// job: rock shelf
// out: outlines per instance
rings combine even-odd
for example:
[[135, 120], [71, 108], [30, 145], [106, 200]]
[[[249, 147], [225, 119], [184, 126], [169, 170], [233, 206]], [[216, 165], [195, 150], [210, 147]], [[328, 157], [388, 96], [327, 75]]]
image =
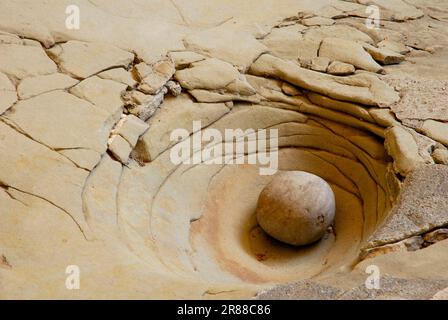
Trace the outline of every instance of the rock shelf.
[[[448, 223], [448, 62], [448, 6], [440, 1], [406, 0], [311, 1], [267, 0], [247, 6], [238, 1], [152, 1], [133, 3], [124, 0], [104, 1], [80, 1], [81, 29], [68, 30], [63, 23], [66, 1], [34, 1], [25, 6], [18, 1], [3, 0], [0, 9], [0, 298], [237, 298], [372, 299], [388, 297], [431, 299], [448, 288], [446, 227]], [[279, 171], [301, 170], [314, 174], [329, 182], [336, 199], [335, 224], [318, 243], [302, 248], [285, 245], [267, 236], [256, 223], [255, 210], [259, 194], [273, 177], [260, 175], [258, 165], [230, 164], [251, 155], [227, 153], [226, 146], [234, 141], [218, 141], [192, 150], [191, 159], [209, 147], [221, 148], [228, 163], [210, 164], [215, 154], [187, 164], [172, 164], [169, 153], [181, 142], [169, 139], [173, 129], [186, 129], [192, 146], [200, 134], [191, 124], [199, 120], [203, 127], [224, 134], [225, 129], [277, 129]], [[366, 277], [365, 270], [368, 265], [377, 265], [385, 275], [383, 291], [372, 293], [362, 287]], [[65, 289], [66, 266], [77, 265], [82, 270], [82, 291]], [[369, 29], [365, 24], [367, 4], [380, 7], [381, 19], [379, 29]]]

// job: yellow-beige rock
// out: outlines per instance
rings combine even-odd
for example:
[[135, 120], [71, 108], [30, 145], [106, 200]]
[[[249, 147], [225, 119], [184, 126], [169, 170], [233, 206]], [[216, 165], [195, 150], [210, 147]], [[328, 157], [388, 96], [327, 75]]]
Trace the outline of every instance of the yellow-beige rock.
[[0, 101], [0, 114], [1, 114], [11, 107], [17, 100], [18, 99], [15, 86], [14, 85], [5, 74], [1, 73], [0, 74], [0, 90], [1, 94]]
[[44, 93], [56, 90], [63, 90], [72, 87], [78, 83], [79, 81], [68, 76], [62, 73], [56, 73], [49, 75], [44, 75], [26, 78], [21, 81], [17, 88], [17, 92], [21, 100], [22, 99], [27, 99], [38, 95]]
[[[66, 1], [27, 1], [1, 0], [0, 13], [0, 299], [219, 299], [236, 298], [363, 299], [442, 299], [448, 286], [447, 188], [448, 62], [447, 2], [432, 0], [359, 0], [355, 2], [335, 0], [288, 0], [208, 1], [78, 1], [81, 9], [80, 29], [67, 29], [65, 23]], [[304, 171], [320, 177], [330, 186], [335, 198], [335, 221], [319, 241], [305, 247], [289, 246], [271, 238], [259, 225], [256, 218], [257, 199], [274, 176], [259, 174], [271, 165], [280, 172]], [[366, 289], [366, 267], [376, 265], [382, 273], [380, 290]], [[81, 274], [81, 290], [66, 289], [67, 266], [79, 266]], [[256, 144], [252, 134], [277, 129], [278, 144]], [[373, 29], [364, 23], [369, 17], [367, 5], [377, 5], [381, 11], [380, 29]], [[235, 154], [234, 141], [243, 138], [245, 149]], [[257, 164], [248, 163], [257, 154]]]
[[91, 43], [76, 41], [69, 41], [63, 44], [55, 46], [48, 50], [49, 55], [57, 62], [61, 70], [77, 78], [85, 78], [110, 68], [115, 67], [127, 67], [134, 59], [134, 54], [104, 43]]

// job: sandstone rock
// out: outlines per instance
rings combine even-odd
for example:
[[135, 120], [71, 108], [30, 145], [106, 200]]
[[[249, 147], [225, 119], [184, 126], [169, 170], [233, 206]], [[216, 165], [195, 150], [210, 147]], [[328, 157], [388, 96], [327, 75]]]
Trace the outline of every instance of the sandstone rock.
[[436, 293], [431, 299], [432, 300], [448, 300], [448, 287]]
[[422, 248], [424, 242], [422, 236], [416, 236], [394, 243], [366, 250], [366, 251], [362, 256], [362, 260], [373, 258], [377, 256], [386, 254], [394, 252], [399, 252], [414, 251], [418, 250]]
[[124, 164], [127, 164], [129, 159], [130, 154], [132, 150], [132, 148], [128, 141], [125, 140], [122, 136], [118, 135], [113, 135], [109, 140], [108, 145], [108, 149], [114, 156], [119, 161]]
[[404, 21], [410, 19], [416, 19], [421, 17], [425, 14], [422, 11], [402, 0], [390, 0], [392, 1], [384, 0], [375, 0], [369, 1], [365, 0], [361, 0], [360, 3], [365, 4], [372, 4], [391, 11], [393, 12], [393, 19], [397, 21]]
[[167, 92], [167, 90], [164, 86], [161, 91], [155, 95], [148, 95], [143, 93], [139, 91], [133, 91], [130, 93], [123, 94], [123, 98], [126, 102], [126, 109], [132, 114], [145, 121], [151, 117], [156, 111], [164, 101], [164, 97]]
[[306, 26], [329, 26], [334, 24], [335, 22], [334, 20], [330, 18], [320, 17], [316, 16], [316, 17], [307, 18], [302, 20], [301, 23]]
[[330, 59], [325, 57], [315, 57], [317, 58], [313, 58], [311, 61], [310, 69], [315, 71], [322, 72], [326, 72], [328, 67], [330, 63]]
[[51, 74], [57, 72], [57, 65], [47, 56], [42, 48], [10, 44], [0, 44], [0, 71], [7, 75], [20, 80], [28, 77]]
[[27, 99], [49, 91], [66, 89], [76, 85], [79, 81], [61, 73], [54, 73], [56, 74], [38, 76], [26, 78], [21, 81], [17, 88], [19, 97], [22, 99]]
[[[261, 54], [267, 51], [266, 47], [255, 39], [252, 35], [244, 32], [236, 32], [231, 30], [227, 30], [221, 27], [216, 27], [190, 35], [184, 39], [184, 43], [187, 49], [197, 53], [223, 60], [233, 65], [240, 71], [245, 72], [253, 61]], [[233, 44], [232, 46], [228, 46], [229, 42]]]
[[149, 125], [143, 121], [133, 115], [129, 115], [124, 117], [122, 122], [118, 124], [113, 133], [117, 134], [121, 136], [133, 147], [135, 146], [139, 137], [148, 129]]
[[303, 38], [298, 41], [298, 48], [299, 49], [295, 50], [295, 55], [298, 55], [298, 59], [300, 63], [302, 66], [309, 65], [311, 64], [311, 60], [316, 58], [318, 55], [319, 50], [321, 42], [321, 40], [310, 38]]
[[117, 67], [126, 67], [135, 59], [133, 54], [108, 44], [100, 43], [90, 43], [72, 40], [60, 45], [56, 45], [48, 51], [49, 55], [57, 62], [62, 71], [68, 73], [76, 78], [85, 78], [110, 68]]
[[93, 151], [89, 149], [77, 148], [72, 149], [62, 149], [58, 150], [58, 154], [59, 153], [72, 161], [80, 168], [85, 169], [90, 171], [95, 168], [98, 163], [100, 158], [101, 158], [101, 154]]
[[175, 64], [175, 68], [178, 69], [182, 69], [186, 67], [189, 67], [189, 65], [195, 62], [201, 61], [206, 59], [206, 57], [200, 54], [194, 52], [188, 51], [178, 51], [180, 52], [173, 51], [175, 52], [170, 52], [170, 55], [173, 60]]
[[323, 107], [349, 114], [356, 117], [373, 123], [375, 122], [372, 117], [369, 113], [365, 108], [352, 103], [335, 100], [325, 96], [316, 93], [312, 93], [307, 94], [308, 99], [313, 103]]
[[0, 72], [0, 115], [12, 106], [17, 100], [18, 99], [15, 87], [11, 82], [6, 75]]
[[179, 83], [178, 83], [174, 81], [168, 81], [165, 86], [168, 90], [168, 92], [174, 96], [177, 96], [181, 94], [182, 90], [182, 88]]
[[386, 48], [377, 48], [373, 46], [366, 44], [362, 47], [376, 60], [384, 65], [397, 64], [405, 60], [405, 57], [402, 55]]
[[336, 38], [344, 40], [349, 41], [360, 43], [366, 43], [373, 44], [374, 42], [372, 38], [367, 34], [361, 31], [354, 27], [348, 25], [340, 24], [336, 24], [331, 26], [325, 26], [318, 28], [311, 28], [306, 31], [304, 35], [304, 39], [314, 39], [318, 41], [321, 41], [326, 38]]
[[439, 121], [430, 120], [426, 120], [423, 124], [421, 131], [427, 136], [445, 145], [446, 146], [448, 146], [448, 123], [439, 122]]
[[369, 113], [375, 121], [378, 124], [384, 127], [397, 126], [401, 124], [397, 121], [397, 120], [392, 112], [388, 109], [380, 109], [370, 108]]
[[137, 81], [133, 79], [131, 73], [127, 71], [123, 68], [116, 68], [108, 70], [107, 70], [98, 74], [98, 78], [99, 77], [103, 79], [111, 80], [125, 84], [129, 87], [134, 87], [137, 83]]
[[257, 216], [257, 220], [261, 227], [270, 235], [276, 239], [289, 244], [296, 245], [304, 245], [312, 243], [318, 240], [323, 236], [327, 229], [333, 222], [335, 211], [335, 200], [333, 192], [328, 184], [324, 180], [319, 177], [306, 172], [296, 171], [291, 172], [284, 172], [274, 177], [272, 181], [263, 189], [258, 200], [256, 212]]
[[[447, 227], [446, 167], [448, 155], [439, 126], [448, 121], [446, 48], [448, 44], [446, 28], [448, 5], [438, 0], [317, 0], [263, 0], [262, 6], [254, 1], [197, 0], [189, 1], [81, 1], [81, 29], [69, 30], [63, 21], [67, 4], [62, 1], [22, 1], [0, 0], [0, 30], [0, 56], [0, 299], [210, 299], [248, 299], [259, 291], [286, 282], [261, 297], [317, 299], [430, 299], [448, 287], [448, 241], [432, 243], [421, 239]], [[260, 175], [261, 170], [271, 166], [281, 171], [307, 171], [322, 177], [331, 185], [337, 204], [334, 226], [314, 245], [298, 248], [280, 243], [261, 230], [254, 214], [259, 193], [273, 177]], [[342, 77], [307, 70], [318, 56], [322, 40], [333, 37], [368, 47], [384, 61], [396, 54], [408, 54], [408, 62], [386, 67], [386, 76], [377, 76], [359, 68], [354, 76]], [[229, 129], [240, 129], [247, 137], [244, 147], [251, 147], [250, 130], [278, 130], [278, 150], [269, 143], [270, 154], [258, 153], [258, 164], [246, 163], [253, 154], [234, 155], [231, 139], [223, 134]], [[196, 63], [217, 59], [229, 64], [234, 75], [229, 81], [243, 80], [227, 88], [225, 71], [205, 70], [194, 82], [208, 85], [222, 81], [219, 89], [183, 89], [171, 78], [175, 70], [191, 70]], [[169, 157], [180, 146], [169, 138], [171, 131], [186, 128], [185, 142], [195, 142], [208, 129], [214, 129], [226, 138], [211, 145], [204, 141], [193, 146], [197, 158], [199, 145], [206, 148], [199, 163], [174, 164]], [[386, 145], [399, 144], [395, 151], [408, 160], [422, 159], [406, 177], [396, 172], [384, 146], [385, 128], [403, 128], [406, 138], [386, 137]], [[80, 266], [82, 290], [66, 290], [67, 265]], [[366, 266], [377, 265], [382, 273], [380, 290], [366, 289]], [[370, 16], [367, 5], [380, 5], [380, 29], [371, 29], [364, 23]], [[380, 251], [395, 246], [400, 249], [359, 262], [360, 251], [375, 248]], [[220, 159], [214, 148], [223, 150], [224, 162], [212, 164], [203, 161]], [[248, 83], [255, 93], [242, 95]], [[201, 126], [192, 127], [192, 122], [201, 120]], [[407, 138], [413, 139], [410, 153]]]
[[327, 69], [327, 73], [334, 75], [341, 76], [350, 75], [354, 73], [355, 72], [355, 68], [354, 66], [350, 64], [337, 61], [332, 61], [334, 62], [331, 62]]
[[70, 94], [60, 91], [53, 91], [19, 102], [3, 116], [10, 121], [33, 139], [54, 149], [74, 149], [79, 148], [88, 150], [98, 158], [106, 149], [106, 144], [109, 133], [108, 129], [105, 125], [108, 120], [109, 114], [86, 101], [78, 98]]
[[330, 97], [335, 99], [356, 102], [368, 105], [379, 105], [386, 106], [398, 101], [399, 97], [393, 90], [380, 80], [374, 76], [366, 74], [362, 74], [341, 78], [314, 72], [299, 67], [293, 63], [287, 62], [269, 55], [263, 55], [251, 66], [250, 73], [255, 75], [276, 77], [289, 82], [295, 85]]
[[135, 67], [136, 72], [141, 82], [138, 87], [141, 91], [145, 93], [154, 95], [160, 92], [160, 91], [173, 75], [175, 71], [175, 68], [173, 62], [169, 60], [162, 60], [154, 65], [150, 66], [143, 62], [139, 63]]
[[96, 76], [93, 76], [80, 82], [80, 83], [70, 89], [70, 93], [78, 97], [91, 103], [96, 107], [105, 113], [109, 114], [109, 125], [111, 125], [117, 121], [123, 111], [123, 102], [120, 95], [126, 90], [127, 85], [112, 80], [102, 79]]
[[22, 39], [16, 35], [6, 32], [0, 31], [0, 45], [3, 44], [9, 44], [22, 45], [23, 43]]
[[302, 93], [299, 89], [294, 86], [293, 86], [286, 82], [283, 82], [281, 88], [284, 93], [290, 96], [292, 96], [301, 95]]
[[83, 194], [83, 201], [88, 222], [96, 228], [117, 228], [118, 222], [117, 201], [110, 201], [117, 198], [118, 187], [122, 171], [122, 164], [114, 160], [106, 153], [87, 181]]
[[[212, 90], [220, 90], [231, 93], [235, 93], [248, 96], [255, 94], [255, 90], [248, 84], [244, 76], [239, 73], [237, 69], [230, 64], [221, 60], [213, 58], [198, 62], [193, 63], [191, 68], [180, 70], [176, 72], [175, 77], [182, 87], [189, 90], [199, 89]], [[215, 76], [219, 74], [219, 78]]]
[[382, 41], [381, 41], [378, 43], [377, 44], [378, 48], [382, 48], [390, 50], [402, 55], [409, 53], [410, 51], [404, 44], [391, 40], [386, 39]]
[[175, 141], [171, 141], [169, 136], [171, 131], [178, 128], [187, 129], [191, 134], [193, 121], [201, 121], [203, 126], [207, 126], [221, 117], [230, 110], [224, 104], [219, 103], [213, 104], [194, 103], [187, 95], [183, 94], [176, 98], [171, 97], [166, 99], [164, 105], [149, 121], [149, 128], [143, 135], [137, 146], [137, 150], [138, 156], [142, 161], [147, 162], [151, 161], [175, 143]]
[[448, 229], [445, 229], [441, 228], [443, 229], [438, 229], [429, 233], [425, 234], [424, 239], [427, 242], [432, 244], [443, 240], [448, 239]]
[[438, 148], [433, 152], [432, 156], [435, 162], [435, 163], [448, 165], [448, 150], [440, 148]]
[[437, 227], [441, 227], [447, 224], [447, 219], [443, 213], [448, 205], [446, 197], [443, 196], [444, 191], [447, 187], [446, 177], [448, 173], [446, 166], [442, 165], [432, 165], [430, 166], [421, 166], [409, 174], [406, 178], [402, 187], [402, 191], [397, 200], [396, 204], [387, 217], [370, 238], [365, 248], [369, 248], [399, 241], [414, 235], [421, 234]]
[[0, 160], [3, 168], [0, 172], [0, 180], [2, 184], [36, 197], [40, 198], [49, 203], [59, 208], [71, 217], [80, 228], [87, 232], [86, 225], [82, 211], [81, 194], [85, 179], [87, 178], [88, 172], [75, 166], [68, 160], [56, 152], [26, 137], [2, 122], [0, 122], [1, 141], [0, 146]]
[[233, 101], [242, 101], [254, 103], [259, 103], [261, 98], [257, 95], [249, 95], [249, 96], [237, 94], [216, 92], [200, 89], [195, 89], [188, 92], [199, 102], [210, 103], [216, 103], [223, 102], [227, 103]]
[[385, 136], [386, 140], [385, 145], [388, 152], [394, 159], [394, 166], [395, 170], [403, 176], [405, 176], [417, 168], [419, 165], [424, 164], [424, 159], [420, 156], [417, 144], [412, 135], [407, 131], [403, 128], [399, 126], [395, 126], [385, 131]]
[[[308, 43], [302, 39], [301, 31], [303, 31], [304, 27], [297, 24], [291, 26], [279, 28], [274, 28], [265, 38], [261, 40], [264, 45], [269, 48], [269, 51], [274, 55], [283, 59], [297, 61], [298, 56], [302, 59], [305, 57], [313, 57], [317, 56], [318, 43], [314, 44]], [[307, 54], [306, 52], [311, 52]]]
[[361, 45], [352, 41], [338, 38], [325, 38], [322, 42], [319, 51], [319, 57], [326, 57], [332, 60], [335, 60], [351, 64], [358, 68], [374, 72], [382, 72], [382, 67], [374, 61], [370, 55], [365, 51]]
[[391, 109], [400, 120], [411, 119], [427, 120], [428, 119], [443, 121], [448, 121], [448, 81], [444, 80], [439, 80], [416, 78], [397, 76], [391, 76], [384, 79], [387, 83], [395, 88], [400, 92], [401, 99], [398, 102], [391, 105]]

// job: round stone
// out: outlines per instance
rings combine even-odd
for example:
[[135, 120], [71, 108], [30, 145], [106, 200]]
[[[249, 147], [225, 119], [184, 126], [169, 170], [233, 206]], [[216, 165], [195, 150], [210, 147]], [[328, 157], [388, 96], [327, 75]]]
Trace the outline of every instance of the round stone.
[[277, 240], [293, 245], [305, 245], [313, 243], [322, 238], [328, 228], [333, 222], [335, 214], [335, 199], [333, 191], [327, 182], [318, 176], [302, 171], [290, 171], [277, 174], [273, 179], [262, 191], [259, 197], [256, 212], [258, 223], [264, 231]]

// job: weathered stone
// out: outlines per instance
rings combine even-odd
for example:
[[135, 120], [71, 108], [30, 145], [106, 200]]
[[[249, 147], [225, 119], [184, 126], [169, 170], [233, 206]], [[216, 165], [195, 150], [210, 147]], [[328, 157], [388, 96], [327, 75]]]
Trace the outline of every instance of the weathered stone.
[[377, 44], [378, 48], [382, 48], [390, 50], [402, 55], [409, 53], [410, 51], [404, 44], [391, 40], [386, 39], [382, 41], [381, 41], [378, 43]]
[[315, 104], [331, 109], [341, 112], [349, 114], [358, 118], [366, 120], [366, 121], [374, 123], [375, 122], [367, 109], [352, 103], [335, 100], [325, 96], [314, 93], [309, 93], [307, 96], [310, 101]]
[[6, 75], [0, 72], [0, 115], [12, 106], [17, 100], [18, 99], [15, 87], [11, 82]]
[[438, 121], [430, 120], [426, 120], [423, 124], [421, 131], [427, 136], [445, 145], [446, 146], [448, 146], [448, 123], [443, 123]]
[[87, 232], [86, 227], [86, 223], [82, 211], [81, 193], [84, 182], [88, 175], [87, 171], [76, 167], [75, 165], [58, 153], [26, 137], [0, 121], [0, 161], [2, 164], [2, 169], [0, 172], [0, 180], [2, 184], [36, 197], [40, 198], [61, 209], [73, 219], [78, 226]]
[[165, 86], [168, 90], [168, 92], [174, 96], [177, 96], [181, 94], [182, 90], [182, 88], [179, 83], [178, 83], [174, 81], [168, 81]]
[[284, 93], [290, 96], [292, 96], [301, 95], [302, 93], [299, 89], [292, 85], [286, 82], [283, 82], [281, 88]]
[[330, 18], [320, 17], [313, 17], [311, 18], [307, 18], [302, 20], [301, 23], [306, 26], [329, 26], [334, 24], [335, 22], [334, 20]]
[[122, 93], [126, 90], [127, 85], [112, 80], [102, 79], [96, 76], [93, 76], [80, 82], [80, 83], [70, 89], [70, 93], [78, 97], [91, 103], [99, 109], [108, 114], [110, 118], [109, 124], [115, 123], [119, 118], [123, 110], [123, 102], [121, 98]]
[[151, 117], [164, 101], [164, 97], [168, 90], [164, 87], [160, 92], [155, 95], [148, 95], [143, 93], [139, 91], [132, 91], [131, 93], [127, 93], [122, 97], [126, 102], [126, 109], [132, 114], [145, 121]]
[[328, 184], [321, 178], [306, 172], [298, 171], [280, 173], [275, 176], [271, 182], [264, 188], [259, 197], [256, 210], [257, 220], [263, 230], [276, 239], [289, 244], [296, 245], [306, 245], [314, 242], [320, 239], [325, 233], [328, 227], [333, 223], [335, 212], [335, 200], [333, 192]]
[[70, 74], [76, 78], [85, 78], [110, 68], [117, 67], [126, 67], [135, 59], [133, 54], [108, 44], [102, 43], [90, 43], [72, 40], [60, 45], [56, 45], [51, 49], [48, 52], [63, 71]]
[[326, 95], [335, 99], [356, 102], [368, 105], [382, 105], [386, 106], [399, 100], [399, 98], [395, 91], [376, 77], [366, 74], [362, 74], [341, 78], [319, 73], [301, 68], [294, 64], [274, 57], [267, 54], [263, 55], [251, 66], [250, 73], [255, 75], [276, 77], [289, 82], [297, 86]]
[[113, 135], [109, 140], [108, 144], [108, 148], [109, 150], [114, 156], [118, 160], [123, 164], [127, 164], [129, 159], [130, 154], [132, 150], [132, 148], [128, 141], [123, 138], [122, 136], [118, 135]]
[[121, 136], [133, 147], [135, 146], [139, 137], [148, 129], [149, 125], [143, 121], [133, 115], [129, 115], [124, 117], [122, 122], [119, 123], [113, 132]]
[[26, 78], [20, 82], [17, 88], [18, 94], [21, 99], [27, 99], [49, 91], [66, 89], [76, 85], [79, 81], [61, 73], [54, 73], [56, 74], [38, 76]]
[[26, 46], [11, 44], [0, 44], [0, 71], [7, 75], [18, 79], [22, 79], [34, 76], [51, 74], [57, 72], [57, 66], [45, 53], [45, 51], [41, 48], [30, 46]]
[[[252, 35], [244, 32], [237, 32], [225, 29], [221, 26], [196, 33], [185, 38], [184, 41], [186, 48], [197, 53], [217, 58], [228, 62], [235, 66], [239, 70], [243, 72], [247, 70], [251, 63], [261, 54], [267, 51], [266, 47], [255, 39]], [[233, 45], [229, 46], [227, 45], [231, 42]]]
[[358, 68], [374, 72], [382, 72], [382, 67], [374, 61], [370, 55], [365, 51], [361, 45], [355, 42], [338, 38], [325, 38], [322, 42], [319, 51], [319, 57], [326, 57], [332, 60], [335, 60], [351, 64]]
[[325, 57], [315, 57], [317, 58], [313, 58], [311, 61], [310, 69], [315, 71], [322, 72], [326, 72], [328, 67], [330, 63], [330, 59]]
[[424, 242], [422, 236], [414, 236], [407, 239], [394, 243], [381, 246], [366, 250], [365, 253], [360, 257], [364, 260], [373, 258], [377, 256], [386, 254], [394, 252], [399, 252], [414, 251], [418, 250], [422, 248]]
[[354, 66], [350, 64], [337, 61], [332, 61], [334, 62], [331, 62], [327, 69], [327, 73], [334, 75], [341, 76], [350, 75], [354, 73], [355, 72], [355, 68]]
[[35, 140], [40, 142], [54, 149], [71, 149], [82, 148], [87, 149], [94, 153], [98, 157], [106, 150], [106, 144], [109, 133], [108, 128], [104, 126], [108, 120], [109, 114], [86, 101], [78, 98], [70, 94], [60, 91], [53, 91], [25, 100], [19, 102], [3, 116], [8, 119]]
[[402, 0], [362, 0], [358, 2], [363, 4], [376, 5], [382, 8], [393, 12], [393, 19], [397, 21], [404, 21], [410, 19], [416, 19], [421, 17], [425, 14], [422, 11]]
[[443, 164], [448, 165], [448, 150], [440, 148], [438, 148], [433, 152], [432, 156], [436, 164]]
[[420, 165], [425, 163], [424, 159], [420, 156], [417, 144], [412, 135], [402, 127], [398, 126], [394, 126], [387, 130], [385, 134], [385, 145], [388, 152], [394, 160], [394, 167], [396, 171], [403, 176], [405, 176], [414, 170]]
[[200, 120], [203, 126], [207, 126], [221, 117], [230, 110], [223, 104], [210, 104], [194, 103], [187, 95], [183, 94], [176, 98], [171, 97], [166, 99], [163, 108], [159, 110], [149, 121], [149, 128], [141, 138], [137, 146], [137, 150], [140, 160], [147, 162], [151, 161], [176, 142], [170, 140], [169, 133], [173, 130], [178, 128], [188, 130], [191, 134], [192, 128], [192, 122]]
[[224, 93], [234, 93], [246, 96], [254, 95], [255, 91], [247, 82], [244, 76], [239, 73], [237, 69], [230, 64], [221, 60], [213, 58], [198, 62], [192, 64], [192, 67], [187, 69], [183, 69], [176, 72], [175, 77], [182, 87], [189, 90], [199, 89], [212, 90], [220, 90]]
[[383, 78], [386, 82], [400, 92], [401, 99], [390, 107], [395, 114], [399, 120], [414, 119], [425, 120], [429, 119], [443, 121], [448, 121], [448, 80], [440, 80], [404, 77], [400, 76], [390, 76]]
[[369, 113], [375, 121], [378, 124], [384, 127], [397, 126], [401, 124], [397, 121], [397, 120], [392, 112], [388, 109], [382, 109], [370, 108]]
[[[114, 160], [106, 153], [87, 181], [83, 194], [85, 213], [90, 224], [94, 226], [94, 228], [117, 228], [118, 224], [118, 220], [117, 201], [112, 201], [117, 199], [118, 187], [122, 172], [122, 164]], [[110, 232], [110, 230], [105, 230], [103, 231]]]
[[191, 64], [195, 62], [201, 61], [206, 59], [206, 57], [200, 54], [194, 52], [188, 51], [181, 51], [177, 52], [170, 52], [170, 55], [173, 60], [175, 64], [176, 69], [182, 69], [189, 66]]
[[360, 43], [366, 43], [373, 44], [374, 42], [372, 38], [367, 34], [361, 31], [354, 27], [348, 25], [340, 24], [336, 24], [331, 26], [325, 26], [318, 28], [311, 28], [306, 31], [304, 37], [306, 39], [314, 39], [320, 42], [321, 41], [326, 38], [336, 38], [344, 40], [349, 41]]
[[367, 44], [366, 43], [363, 47], [373, 58], [375, 60], [383, 64], [384, 65], [397, 64], [404, 61], [406, 57], [402, 55], [386, 48], [377, 48], [371, 45]]
[[143, 62], [142, 62], [135, 66], [136, 72], [141, 82], [138, 87], [141, 91], [145, 93], [154, 95], [160, 92], [165, 85], [173, 75], [175, 71], [174, 63], [169, 60], [162, 60], [154, 65], [150, 66]]
[[431, 299], [432, 300], [448, 300], [448, 287], [436, 293]]
[[[446, 63], [448, 4], [438, 0], [317, 0], [283, 0], [211, 1], [82, 1], [80, 29], [70, 29], [71, 16], [64, 1], [22, 1], [4, 0], [0, 2], [0, 30], [0, 54], [0, 299], [167, 299], [246, 299], [279, 283], [285, 283], [261, 296], [312, 299], [426, 299], [441, 296], [448, 285], [448, 241], [436, 241], [436, 230], [446, 229], [446, 167], [448, 156], [443, 128], [447, 122]], [[317, 244], [295, 249], [270, 238], [257, 224], [255, 212], [258, 195], [273, 177], [259, 174], [268, 167], [275, 171], [306, 171], [324, 178], [330, 185], [336, 198], [335, 223]], [[353, 76], [337, 76], [309, 70], [319, 57], [321, 43], [329, 37], [337, 44], [348, 41], [369, 49], [382, 65], [398, 54], [407, 54], [407, 62], [385, 67], [386, 76], [378, 76], [357, 66]], [[189, 72], [197, 65], [216, 58], [232, 68], [232, 78], [221, 68], [205, 68], [191, 81], [201, 86], [184, 90], [172, 77], [175, 70]], [[72, 264], [81, 267], [81, 290], [67, 290], [65, 269]], [[402, 128], [406, 133], [386, 138], [386, 146], [399, 145], [393, 158], [384, 149], [385, 128]], [[417, 164], [405, 177], [393, 170], [399, 156]], [[381, 273], [379, 290], [368, 289], [367, 274], [376, 265]], [[171, 157], [183, 143], [190, 143], [189, 162], [180, 163]], [[250, 153], [255, 141], [257, 150], [263, 150], [263, 128], [269, 136], [276, 129], [279, 138], [266, 145], [270, 152]], [[246, 135], [244, 155], [235, 148], [229, 128]], [[376, 248], [378, 252], [396, 246], [398, 250], [359, 261], [361, 250]], [[380, 28], [371, 29], [372, 10], [372, 3], [380, 8]], [[185, 129], [177, 139], [170, 139], [174, 129]], [[247, 162], [256, 154], [257, 164]], [[260, 135], [252, 141], [252, 129]], [[349, 50], [341, 55], [354, 57]], [[251, 94], [243, 94], [249, 84]]]
[[438, 229], [434, 231], [428, 233], [424, 235], [424, 240], [429, 243], [435, 243], [443, 240], [448, 239], [448, 229], [445, 229], [441, 228], [443, 229]]
[[274, 55], [283, 59], [297, 61], [298, 57], [302, 59], [306, 56], [314, 57], [317, 56], [318, 43], [315, 45], [307, 42], [302, 39], [301, 31], [303, 31], [304, 27], [297, 24], [286, 27], [272, 29], [271, 33], [261, 40], [264, 45], [269, 48], [269, 51]]
[[409, 174], [404, 182], [401, 192], [396, 204], [387, 217], [370, 238], [366, 246], [368, 248], [395, 242], [399, 241], [414, 235], [418, 235], [426, 232], [436, 227], [442, 227], [448, 223], [448, 219], [444, 213], [448, 207], [448, 199], [444, 196], [448, 187], [447, 181], [448, 173], [447, 167], [443, 165], [432, 165], [428, 166], [421, 166]]
[[111, 80], [125, 84], [129, 87], [134, 87], [137, 83], [137, 81], [132, 77], [131, 73], [127, 71], [123, 68], [116, 68], [108, 70], [107, 70], [98, 74], [98, 78], [99, 77], [103, 79]]

